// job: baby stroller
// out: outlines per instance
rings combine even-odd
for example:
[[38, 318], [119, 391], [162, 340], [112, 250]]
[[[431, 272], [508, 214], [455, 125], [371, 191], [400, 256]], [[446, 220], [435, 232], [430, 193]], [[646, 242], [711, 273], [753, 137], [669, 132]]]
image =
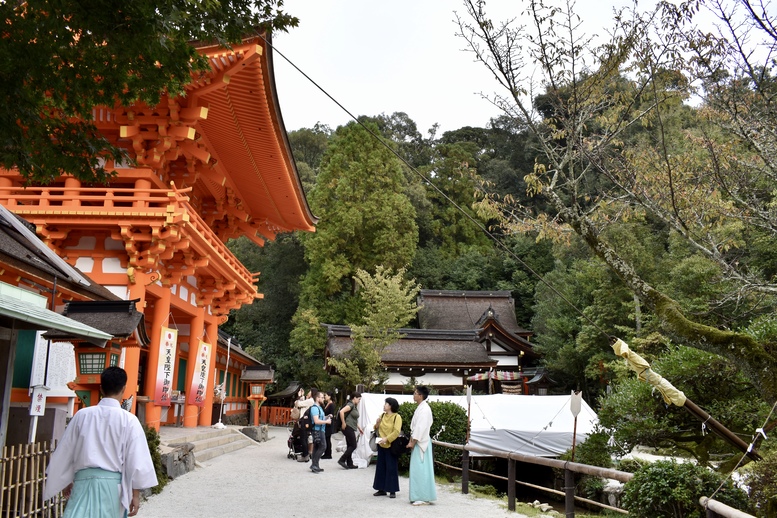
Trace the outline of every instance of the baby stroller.
[[287, 426], [290, 433], [287, 443], [289, 448], [287, 458], [297, 460], [299, 454], [304, 456], [304, 452], [308, 449], [304, 443], [304, 434], [296, 421], [290, 421]]

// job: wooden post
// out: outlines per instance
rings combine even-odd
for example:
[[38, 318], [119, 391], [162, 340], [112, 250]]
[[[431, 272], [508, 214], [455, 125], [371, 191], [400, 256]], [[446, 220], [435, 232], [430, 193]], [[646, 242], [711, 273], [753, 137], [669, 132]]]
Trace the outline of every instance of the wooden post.
[[761, 460], [761, 456], [753, 451], [749, 451], [749, 445], [702, 409], [692, 401], [687, 398], [683, 407], [690, 413], [695, 416], [708, 426], [717, 435], [736, 447], [753, 460]]
[[469, 453], [466, 449], [462, 453], [462, 494], [468, 494], [469, 470]]
[[565, 516], [568, 518], [574, 518], [575, 514], [575, 493], [574, 474], [571, 470], [564, 468], [565, 492]]
[[508, 460], [508, 510], [515, 511], [516, 505], [516, 461], [512, 458]]

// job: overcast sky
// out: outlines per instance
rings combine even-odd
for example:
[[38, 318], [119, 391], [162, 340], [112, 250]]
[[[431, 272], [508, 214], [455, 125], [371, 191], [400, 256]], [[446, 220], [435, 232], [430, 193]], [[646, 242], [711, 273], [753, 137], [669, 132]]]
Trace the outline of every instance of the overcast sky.
[[[286, 131], [312, 127], [319, 121], [334, 128], [349, 121], [350, 117], [289, 64], [279, 53], [284, 55], [354, 115], [374, 115], [404, 111], [415, 121], [423, 135], [437, 122], [441, 126], [438, 134], [465, 126], [485, 126], [492, 117], [499, 115], [498, 110], [478, 94], [499, 91], [499, 86], [483, 65], [474, 62], [472, 53], [463, 51], [466, 41], [456, 35], [454, 10], [465, 16], [464, 4], [459, 0], [285, 0], [285, 9], [300, 19], [300, 25], [286, 34], [274, 34], [276, 84]], [[489, 0], [486, 7], [494, 21], [519, 16], [526, 3], [520, 0]], [[594, 22], [609, 25], [613, 5], [626, 0], [579, 0], [577, 12], [586, 13], [581, 7], [587, 3], [594, 7], [588, 11]]]

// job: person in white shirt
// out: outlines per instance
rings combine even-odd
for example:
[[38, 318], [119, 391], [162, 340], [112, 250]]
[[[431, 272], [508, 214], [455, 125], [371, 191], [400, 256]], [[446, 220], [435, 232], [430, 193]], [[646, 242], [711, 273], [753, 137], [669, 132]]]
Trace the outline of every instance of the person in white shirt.
[[428, 387], [419, 384], [415, 389], [413, 396], [414, 401], [418, 404], [411, 421], [411, 438], [407, 447], [411, 449], [411, 455], [409, 471], [409, 497], [412, 505], [426, 505], [436, 500], [436, 489], [434, 473], [434, 464], [430, 432], [433, 421], [433, 415], [427, 400], [429, 393]]
[[61, 491], [70, 496], [64, 514], [64, 518], [116, 518], [137, 515], [140, 503], [140, 490], [156, 486], [158, 482], [143, 428], [135, 415], [121, 409], [121, 401], [127, 382], [127, 373], [119, 367], [109, 367], [101, 373], [101, 390], [103, 397], [98, 405], [82, 409], [75, 414], [52, 455], [47, 470], [47, 478], [44, 489], [44, 499], [52, 498]]

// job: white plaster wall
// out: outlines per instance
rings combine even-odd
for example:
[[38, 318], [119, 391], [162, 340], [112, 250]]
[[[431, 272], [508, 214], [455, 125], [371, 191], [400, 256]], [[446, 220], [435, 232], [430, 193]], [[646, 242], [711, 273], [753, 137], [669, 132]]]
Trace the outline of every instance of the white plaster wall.
[[126, 274], [126, 269], [121, 266], [121, 262], [119, 258], [110, 257], [102, 259], [102, 267], [103, 273], [117, 273]]
[[[442, 373], [428, 372], [422, 376], [416, 376], [415, 380], [418, 384], [431, 385], [454, 385], [463, 386], [462, 378], [449, 373]], [[410, 382], [410, 378], [394, 372], [388, 374], [390, 375], [386, 385], [403, 385]]]
[[90, 257], [79, 257], [76, 261], [75, 267], [83, 272], [88, 274], [93, 272], [94, 266], [94, 259]]
[[518, 363], [518, 358], [514, 356], [509, 356], [511, 357], [492, 357], [493, 359], [497, 359], [498, 361], [498, 365], [511, 366], [517, 366], [519, 362]]
[[127, 286], [121, 285], [123, 286], [111, 286], [107, 285], [103, 286], [115, 295], [123, 300], [128, 300], [128, 290]]

